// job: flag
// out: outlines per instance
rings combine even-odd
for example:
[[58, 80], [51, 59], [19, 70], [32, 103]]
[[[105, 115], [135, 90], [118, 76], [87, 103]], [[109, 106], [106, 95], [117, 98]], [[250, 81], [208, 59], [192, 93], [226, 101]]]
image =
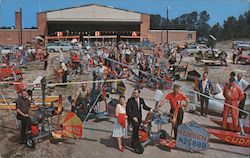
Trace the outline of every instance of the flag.
[[65, 137], [74, 138], [78, 138], [82, 137], [83, 133], [83, 124], [79, 117], [77, 117], [75, 113], [71, 112], [69, 112], [65, 117], [63, 123], [63, 132]]

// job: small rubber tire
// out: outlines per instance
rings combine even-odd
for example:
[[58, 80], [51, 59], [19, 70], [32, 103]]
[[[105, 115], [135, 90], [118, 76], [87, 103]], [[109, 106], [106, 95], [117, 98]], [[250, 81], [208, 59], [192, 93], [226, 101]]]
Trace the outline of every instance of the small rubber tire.
[[29, 136], [26, 141], [26, 143], [27, 147], [31, 148], [35, 148], [35, 142], [33, 138], [33, 136]]
[[160, 130], [160, 134], [159, 137], [160, 139], [164, 139], [167, 138], [168, 135], [166, 131], [164, 130]]

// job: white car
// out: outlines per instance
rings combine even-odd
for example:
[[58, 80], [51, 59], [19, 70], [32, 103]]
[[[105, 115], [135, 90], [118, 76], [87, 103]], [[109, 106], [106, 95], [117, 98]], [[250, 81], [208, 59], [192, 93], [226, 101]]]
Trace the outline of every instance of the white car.
[[28, 48], [27, 51], [30, 55], [30, 53], [35, 53], [36, 51], [36, 49], [34, 48]]
[[250, 50], [250, 41], [234, 41], [232, 47], [233, 48], [238, 49], [236, 48], [241, 48], [243, 50]]
[[239, 44], [235, 47], [237, 48], [241, 48], [241, 50], [250, 50], [250, 43], [243, 43]]
[[73, 48], [71, 44], [69, 43], [48, 43], [46, 49], [47, 47], [48, 51], [53, 52], [59, 52], [62, 48], [62, 51], [69, 51], [73, 50]]
[[2, 54], [4, 55], [12, 52], [12, 48], [10, 47], [4, 47], [1, 51]]
[[[208, 51], [209, 52], [211, 52], [211, 48], [209, 48], [205, 45], [189, 45], [186, 49], [186, 50], [189, 56], [190, 55], [195, 55], [199, 52], [202, 52], [203, 54]], [[213, 51], [218, 52], [220, 51], [217, 49], [213, 49]]]
[[[209, 102], [208, 109], [211, 113], [212, 112], [222, 113], [224, 108], [224, 101], [225, 99], [223, 95], [223, 91], [219, 84], [216, 84], [216, 89], [217, 93], [213, 96], [210, 96], [214, 99], [209, 99]], [[189, 107], [188, 108], [190, 112], [193, 112], [197, 110], [197, 108], [201, 108], [200, 103], [198, 100], [197, 94], [193, 93], [195, 92], [185, 92], [190, 101]], [[245, 105], [244, 109], [248, 111], [250, 110], [250, 102], [249, 97], [250, 99], [249, 93], [247, 93], [245, 104]]]

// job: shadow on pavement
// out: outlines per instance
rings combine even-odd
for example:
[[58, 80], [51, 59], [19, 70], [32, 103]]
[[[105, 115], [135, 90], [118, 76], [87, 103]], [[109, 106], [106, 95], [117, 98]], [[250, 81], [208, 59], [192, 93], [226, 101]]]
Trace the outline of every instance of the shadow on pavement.
[[14, 127], [9, 127], [2, 125], [0, 126], [1, 134], [7, 134], [5, 133], [10, 134], [8, 133], [16, 134], [17, 133], [17, 129]]
[[10, 137], [9, 136], [8, 140], [13, 143], [19, 144], [19, 136], [18, 135], [14, 135]]
[[[213, 116], [222, 117], [222, 115], [223, 117], [222, 112], [219, 112], [208, 110], [208, 115]], [[190, 112], [190, 114], [194, 114], [195, 115], [203, 117], [200, 115], [200, 112], [201, 108], [199, 107], [198, 106], [195, 112]]]
[[208, 149], [219, 151], [230, 153], [239, 155], [249, 157], [249, 154], [246, 154], [232, 151], [221, 149], [215, 148], [211, 148], [211, 147]]
[[213, 125], [199, 124], [201, 126], [205, 128], [210, 128], [214, 129], [223, 130], [222, 127], [215, 125], [213, 127]]
[[61, 143], [68, 144], [75, 144], [78, 140], [82, 140], [87, 141], [97, 142], [99, 140], [87, 138], [78, 138], [74, 139], [70, 138], [63, 138], [61, 139], [50, 139], [50, 143], [55, 144]]
[[117, 142], [115, 138], [109, 137], [111, 138], [102, 138], [100, 139], [100, 143], [104, 145], [109, 148], [119, 148], [117, 146]]
[[210, 138], [209, 142], [214, 143], [228, 145], [233, 145], [226, 142], [222, 141], [218, 139]]
[[108, 130], [100, 129], [87, 127], [84, 127], [84, 130], [97, 131], [109, 133], [112, 133], [112, 131]]

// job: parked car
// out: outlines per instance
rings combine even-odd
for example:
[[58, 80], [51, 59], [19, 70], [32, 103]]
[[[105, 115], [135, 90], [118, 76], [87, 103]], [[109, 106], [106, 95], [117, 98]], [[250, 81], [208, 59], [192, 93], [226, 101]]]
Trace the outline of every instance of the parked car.
[[246, 64], [250, 64], [250, 54], [249, 52], [246, 56], [242, 55], [239, 59], [239, 61]]
[[3, 49], [2, 47], [1, 53], [4, 55], [12, 52], [12, 48], [10, 47], [4, 47]]
[[48, 51], [53, 52], [59, 52], [62, 48], [62, 51], [69, 51], [73, 50], [73, 48], [71, 44], [69, 43], [48, 43], [46, 47], [48, 50]]
[[88, 50], [92, 48], [93, 46], [94, 45], [88, 43], [83, 45], [83, 50]]
[[36, 51], [36, 49], [31, 47], [27, 49], [27, 51], [30, 55], [30, 53], [35, 53]]
[[241, 48], [243, 50], [250, 50], [250, 41], [234, 41], [232, 45], [232, 48], [236, 48], [234, 49]]
[[71, 43], [71, 47], [72, 46], [74, 50], [79, 50], [83, 48], [81, 47], [83, 47], [81, 43]]
[[250, 50], [250, 43], [243, 43], [239, 44], [235, 47], [237, 48], [241, 48], [241, 50]]
[[[212, 50], [205, 45], [188, 45], [187, 49], [186, 47], [188, 55], [195, 55], [199, 52], [205, 53], [205, 52], [209, 51], [209, 52]], [[220, 51], [217, 49], [213, 49], [213, 51], [218, 52]]]
[[197, 39], [197, 43], [202, 44], [203, 44], [207, 43], [208, 39], [205, 37], [198, 37]]
[[236, 49], [238, 45], [242, 43], [242, 41], [233, 41], [232, 48], [235, 48]]

